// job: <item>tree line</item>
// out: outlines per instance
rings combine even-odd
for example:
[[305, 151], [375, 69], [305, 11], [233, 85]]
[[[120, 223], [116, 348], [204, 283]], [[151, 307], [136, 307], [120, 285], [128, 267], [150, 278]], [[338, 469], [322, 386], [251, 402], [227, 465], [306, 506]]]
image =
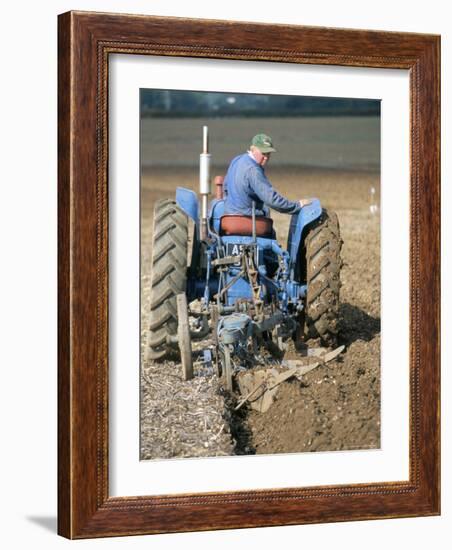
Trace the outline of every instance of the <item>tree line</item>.
[[140, 95], [141, 115], [145, 117], [223, 117], [238, 116], [242, 117], [265, 116], [291, 117], [296, 116], [380, 116], [380, 100], [370, 99], [296, 96], [256, 94], [244, 94], [216, 92], [200, 92], [173, 90], [155, 90], [143, 89]]

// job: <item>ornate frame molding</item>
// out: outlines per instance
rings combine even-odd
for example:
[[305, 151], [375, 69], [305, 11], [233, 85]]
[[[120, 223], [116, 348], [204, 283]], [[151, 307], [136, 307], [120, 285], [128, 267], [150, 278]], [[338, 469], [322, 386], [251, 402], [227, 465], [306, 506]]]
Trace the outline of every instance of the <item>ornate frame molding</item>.
[[[59, 348], [59, 433], [59, 495], [58, 528], [60, 535], [74, 538], [294, 524], [439, 514], [440, 491], [439, 356], [440, 149], [439, 138], [439, 81], [440, 41], [439, 36], [337, 29], [80, 12], [70, 12], [59, 16], [59, 155], [58, 168], [59, 246]], [[411, 144], [410, 299], [410, 481], [400, 482], [200, 494], [110, 498], [108, 490], [108, 59], [110, 54], [158, 55], [404, 69], [410, 70]], [[265, 42], [271, 49], [257, 50], [254, 45]]]

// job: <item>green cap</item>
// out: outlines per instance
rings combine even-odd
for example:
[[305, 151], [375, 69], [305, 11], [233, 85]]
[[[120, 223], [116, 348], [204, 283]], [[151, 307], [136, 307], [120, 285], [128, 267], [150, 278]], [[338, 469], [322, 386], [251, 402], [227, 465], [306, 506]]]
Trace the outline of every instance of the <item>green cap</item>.
[[263, 153], [277, 152], [273, 146], [272, 139], [268, 135], [264, 134], [258, 134], [253, 137], [251, 144], [259, 149]]

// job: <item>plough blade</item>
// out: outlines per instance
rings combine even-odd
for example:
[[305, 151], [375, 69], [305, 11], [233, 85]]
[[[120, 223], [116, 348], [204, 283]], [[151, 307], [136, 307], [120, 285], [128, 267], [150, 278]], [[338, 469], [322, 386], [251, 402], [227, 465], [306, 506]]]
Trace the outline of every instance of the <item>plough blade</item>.
[[236, 411], [241, 408], [246, 402], [250, 403], [251, 408], [260, 412], [266, 412], [274, 401], [280, 384], [294, 376], [300, 379], [302, 376], [320, 366], [334, 359], [344, 350], [345, 346], [341, 346], [330, 352], [320, 355], [315, 363], [307, 364], [300, 360], [286, 360], [282, 361], [281, 365], [289, 368], [281, 372], [274, 368], [270, 369], [263, 369], [252, 372], [247, 372], [238, 376], [238, 384], [242, 395], [244, 396], [235, 408]]

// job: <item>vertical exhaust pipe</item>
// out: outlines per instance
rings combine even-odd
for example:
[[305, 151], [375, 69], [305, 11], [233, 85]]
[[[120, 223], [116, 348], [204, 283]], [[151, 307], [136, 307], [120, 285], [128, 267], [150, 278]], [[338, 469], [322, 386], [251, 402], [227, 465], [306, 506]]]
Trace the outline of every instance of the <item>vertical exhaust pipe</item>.
[[199, 177], [200, 185], [201, 205], [200, 236], [201, 240], [206, 240], [208, 234], [207, 227], [208, 200], [208, 196], [210, 193], [210, 166], [211, 156], [209, 152], [208, 126], [203, 126], [203, 150], [200, 156], [200, 172]]

